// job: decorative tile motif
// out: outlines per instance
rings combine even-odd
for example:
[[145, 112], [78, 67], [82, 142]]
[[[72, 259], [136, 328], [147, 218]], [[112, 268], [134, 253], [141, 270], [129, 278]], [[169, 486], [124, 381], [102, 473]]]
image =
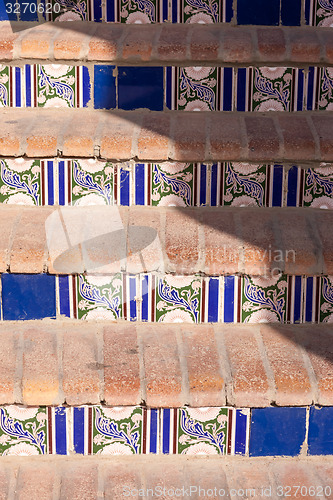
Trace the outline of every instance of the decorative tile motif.
[[200, 323], [202, 320], [202, 307], [199, 307], [205, 302], [202, 298], [204, 292], [201, 278], [192, 276], [173, 276], [169, 275], [162, 278], [158, 279], [158, 288], [156, 292], [156, 321], [167, 322], [173, 322]]
[[103, 162], [91, 159], [92, 160], [74, 160], [70, 162], [71, 174], [71, 203], [74, 205], [86, 206], [87, 205], [113, 205], [113, 187], [114, 169], [112, 163], [108, 162]]
[[194, 172], [195, 168], [193, 164], [179, 163], [165, 163], [161, 164], [153, 164], [151, 168], [152, 170], [152, 194], [151, 192], [152, 205], [167, 206], [191, 206], [193, 197]]
[[333, 7], [332, 3], [328, 0], [312, 0], [310, 6], [310, 24], [317, 26], [329, 27], [333, 26]]
[[326, 277], [321, 277], [320, 280], [320, 322], [329, 323], [333, 322], [333, 276], [328, 276]]
[[52, 64], [53, 65], [36, 65], [37, 77], [37, 101], [39, 107], [82, 107], [86, 106], [89, 99], [90, 89], [90, 85], [88, 69], [82, 66], [72, 66]]
[[101, 0], [82, 0], [78, 1], [70, 0], [44, 0], [44, 4], [52, 3], [52, 8], [46, 4], [45, 17], [46, 21], [96, 21], [98, 22], [102, 20], [102, 9]]
[[169, 5], [167, 0], [145, 0], [144, 2], [140, 1], [120, 0], [106, 0], [106, 22], [117, 22], [131, 24], [144, 24], [168, 21], [171, 16], [169, 9]]
[[45, 408], [26, 408], [14, 406], [0, 407], [1, 422], [0, 423], [0, 455], [14, 455], [18, 456], [25, 455], [33, 455], [46, 454], [48, 451], [48, 438], [47, 413]]
[[178, 86], [177, 93], [178, 96], [176, 109], [190, 111], [215, 111], [218, 107], [216, 102], [217, 98], [217, 86], [218, 68], [210, 67], [187, 67], [176, 69]]
[[291, 111], [292, 82], [293, 78], [293, 69], [281, 67], [277, 68], [261, 67], [263, 68], [253, 68], [253, 77], [252, 109], [249, 110], [262, 112], [271, 111]]
[[309, 206], [313, 208], [318, 208], [329, 209], [333, 208], [333, 167], [323, 167], [321, 168], [305, 170], [304, 181], [303, 202], [303, 206]]
[[26, 160], [22, 158], [18, 159], [12, 159], [0, 160], [1, 169], [0, 180], [0, 203], [13, 204], [36, 205], [41, 205], [41, 187], [42, 181], [41, 160]]
[[266, 206], [266, 200], [265, 195], [267, 191], [268, 169], [265, 165], [254, 165], [242, 163], [226, 163], [224, 167], [224, 181], [223, 204], [226, 206], [230, 205], [235, 206], [248, 206], [252, 205], [257, 206]]
[[96, 276], [90, 275], [85, 276], [81, 275], [77, 277], [78, 317], [79, 319], [90, 320], [106, 319], [111, 320], [122, 318], [122, 312], [125, 301], [123, 295], [124, 291], [123, 282], [123, 277], [121, 273], [116, 274], [108, 276]]

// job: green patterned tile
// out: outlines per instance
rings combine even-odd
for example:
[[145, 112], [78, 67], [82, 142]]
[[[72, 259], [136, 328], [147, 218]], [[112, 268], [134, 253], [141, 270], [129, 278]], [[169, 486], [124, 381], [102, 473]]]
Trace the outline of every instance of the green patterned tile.
[[329, 0], [312, 0], [314, 1], [316, 6], [315, 11], [316, 11], [315, 20], [315, 25], [318, 26], [329, 27], [333, 26], [333, 9], [332, 2]]
[[242, 315], [241, 322], [246, 323], [277, 322], [284, 323], [286, 318], [287, 292], [288, 285], [287, 280], [287, 276], [281, 275], [282, 276], [258, 277], [253, 277], [245, 276], [242, 281]]
[[113, 205], [113, 189], [114, 167], [112, 163], [99, 161], [91, 159], [93, 160], [72, 160], [72, 203], [75, 205]]
[[318, 104], [318, 110], [333, 110], [333, 68], [318, 68], [319, 75]]
[[0, 455], [33, 455], [46, 454], [48, 449], [47, 420], [46, 408], [26, 408], [15, 406], [0, 407], [1, 418], [0, 431]]
[[333, 276], [321, 277], [320, 303], [320, 316], [319, 321], [322, 322], [329, 323], [333, 322]]
[[37, 65], [37, 99], [39, 107], [60, 107], [71, 108], [75, 107], [76, 98], [75, 71], [75, 67], [73, 66], [54, 64], [49, 65]]
[[229, 205], [236, 206], [248, 206], [252, 205], [257, 206], [265, 206], [266, 191], [267, 183], [267, 166], [242, 163], [226, 163], [224, 167], [224, 183], [223, 204], [227, 206]]
[[218, 69], [214, 67], [187, 67], [178, 69], [178, 101], [177, 106], [178, 110], [195, 111], [203, 111], [216, 110], [217, 87]]
[[18, 158], [16, 159], [4, 159], [0, 161], [1, 168], [0, 189], [0, 203], [31, 205], [41, 205], [41, 169], [40, 160], [26, 160], [22, 158]]
[[0, 107], [5, 107], [9, 106], [9, 66], [4, 65], [0, 63]]
[[151, 195], [152, 201], [152, 205], [171, 206], [191, 206], [192, 204], [193, 183], [194, 171], [194, 165], [186, 163], [175, 163], [152, 164], [152, 169], [153, 174], [152, 183], [152, 191]]
[[156, 320], [169, 323], [183, 322], [190, 323], [201, 323], [201, 308], [202, 280], [200, 277], [190, 276], [175, 276], [169, 275], [164, 278], [160, 278], [158, 282], [157, 298], [156, 303]]
[[225, 408], [211, 407], [213, 408], [187, 408], [179, 409], [178, 426], [178, 448], [177, 452], [180, 454], [195, 455], [214, 455], [219, 454], [226, 455], [227, 452], [226, 447], [228, 431], [228, 410]]
[[88, 20], [88, 0], [78, 0], [80, 1], [72, 0], [48, 0], [48, 2], [53, 4], [52, 10], [48, 7], [48, 11], [52, 11], [47, 15], [47, 20], [58, 21], [73, 21]]
[[305, 173], [303, 200], [303, 206], [315, 208], [332, 209], [333, 207], [333, 167], [326, 166], [328, 167], [319, 167], [315, 169], [308, 169]]
[[263, 112], [270, 111], [290, 111], [291, 106], [292, 76], [292, 68], [277, 67], [275, 68], [263, 67], [261, 68], [255, 68], [253, 72], [253, 79], [252, 83], [253, 87], [252, 105], [250, 110]]
[[77, 278], [78, 302], [78, 319], [93, 320], [103, 319], [108, 320], [115, 320], [121, 318], [123, 306], [122, 299], [122, 276], [120, 272], [114, 275], [104, 276], [93, 275], [88, 276], [79, 275]]
[[93, 408], [93, 427], [92, 431], [93, 437], [93, 454], [114, 455], [129, 455], [141, 453], [142, 449], [143, 415], [143, 409], [140, 407], [117, 407], [109, 408], [98, 406]]

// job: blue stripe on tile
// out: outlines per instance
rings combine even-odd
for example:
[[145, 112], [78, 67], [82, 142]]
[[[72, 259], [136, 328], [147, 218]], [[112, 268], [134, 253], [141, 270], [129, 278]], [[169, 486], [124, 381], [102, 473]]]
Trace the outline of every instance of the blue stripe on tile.
[[313, 306], [313, 282], [314, 278], [310, 277], [306, 278], [306, 284], [305, 315], [305, 322], [312, 322]]
[[29, 65], [25, 65], [25, 74], [26, 100], [26, 107], [31, 107], [31, 66]]
[[94, 19], [92, 19], [96, 22], [101, 22], [102, 18], [102, 9], [101, 0], [94, 0]]
[[211, 194], [210, 192], [211, 200], [211, 206], [217, 206], [217, 188], [218, 170], [218, 166], [217, 164], [213, 164], [211, 168]]
[[84, 66], [82, 69], [83, 83], [81, 88], [83, 89], [83, 107], [87, 107], [89, 101], [91, 96], [90, 93], [91, 93], [91, 89], [90, 78], [88, 68]]
[[106, 21], [109, 22], [115, 22], [115, 13], [114, 4], [115, 0], [106, 0]]
[[136, 205], [144, 205], [145, 203], [145, 165], [140, 163], [135, 165], [135, 201]]
[[206, 201], [207, 191], [206, 186], [207, 170], [207, 166], [203, 164], [201, 164], [200, 167], [200, 205], [206, 205]]
[[162, 453], [167, 454], [169, 453], [170, 429], [170, 409], [163, 409], [162, 415], [163, 421], [163, 426], [162, 447]]
[[176, 0], [171, 0], [172, 4], [172, 23], [177, 23], [178, 21], [178, 15], [177, 17], [178, 11], [178, 1]]
[[326, 407], [320, 408], [310, 407], [309, 425], [308, 448], [309, 455], [333, 455], [333, 428], [332, 424], [333, 420], [333, 407]]
[[58, 277], [59, 283], [59, 292], [60, 310], [60, 314], [66, 316], [66, 317], [70, 317], [70, 310], [69, 289], [69, 277], [67, 276], [60, 276]]
[[287, 202], [287, 206], [296, 207], [297, 205], [297, 193], [298, 173], [298, 169], [297, 167], [293, 167], [289, 170], [288, 175], [288, 185]]
[[305, 21], [308, 26], [310, 22], [310, 12], [311, 0], [305, 0]]
[[307, 110], [311, 110], [313, 109], [313, 105], [314, 85], [314, 68], [312, 67], [309, 68], [308, 76], [307, 95]]
[[129, 277], [129, 286], [130, 304], [130, 308], [129, 306], [130, 312], [130, 317], [131, 321], [135, 321], [137, 319], [136, 316], [137, 316], [136, 309], [136, 299], [135, 301], [136, 293], [136, 278], [134, 277]]
[[163, 16], [162, 22], [168, 21], [168, 9], [169, 5], [168, 4], [168, 0], [162, 0], [163, 7], [162, 10], [162, 18]]
[[283, 194], [283, 176], [284, 170], [282, 166], [275, 165], [273, 168], [273, 179], [272, 206], [275, 207], [281, 207], [283, 199], [282, 200]]
[[246, 451], [246, 441], [247, 423], [248, 415], [243, 412], [243, 410], [237, 409], [236, 412], [236, 417], [235, 440], [235, 454], [239, 454], [244, 455]]
[[130, 188], [130, 173], [129, 171], [122, 168], [120, 170], [120, 201], [121, 205], [125, 206], [129, 206], [130, 198], [129, 190]]
[[59, 408], [55, 408], [55, 436], [56, 454], [65, 455], [67, 454], [67, 436], [66, 413], [66, 408], [61, 407]]
[[208, 303], [208, 322], [218, 322], [218, 314], [219, 292], [219, 279], [217, 278], [210, 278], [209, 280]]
[[53, 161], [47, 161], [47, 168], [48, 188], [48, 205], [54, 205], [54, 174]]
[[158, 431], [158, 410], [154, 409], [151, 409], [150, 412], [151, 412], [150, 425], [150, 450], [149, 448], [150, 453], [157, 453], [157, 449]]
[[282, 25], [287, 26], [299, 26], [301, 21], [301, 0], [281, 0], [281, 21]]
[[225, 0], [225, 22], [229, 22], [232, 20], [233, 16], [233, 0]]
[[301, 319], [301, 311], [302, 291], [302, 277], [300, 276], [295, 276], [295, 282], [294, 303], [294, 323], [300, 323]]
[[22, 106], [21, 97], [21, 68], [15, 68], [15, 86], [16, 100], [16, 104], [15, 102], [16, 107], [20, 107]]
[[65, 205], [65, 162], [61, 160], [58, 164], [59, 178], [59, 205]]
[[298, 73], [298, 77], [297, 96], [297, 111], [302, 111], [304, 106], [304, 70], [299, 68]]
[[142, 321], [148, 321], [148, 302], [149, 298], [148, 293], [148, 276], [143, 276], [142, 279], [141, 283], [142, 289], [142, 309], [141, 307], [142, 313]]
[[84, 426], [85, 420], [85, 408], [81, 407], [74, 407], [73, 435], [74, 447], [75, 453], [84, 454], [84, 442], [85, 430]]
[[226, 276], [224, 279], [224, 322], [228, 323], [234, 321], [234, 302], [235, 284], [235, 280], [234, 276]]
[[223, 71], [223, 111], [232, 111], [232, 105], [233, 83], [233, 69], [231, 68], [225, 68], [221, 71]]
[[[29, 0], [29, 3], [25, 0], [16, 0], [20, 5], [20, 11], [19, 15], [21, 21], [38, 21], [38, 5], [37, 0]], [[6, 0], [4, 0], [5, 2], [7, 4]]]
[[246, 109], [246, 103], [245, 105], [246, 97], [246, 69], [244, 68], [239, 68], [237, 72], [237, 111], [245, 111]]
[[171, 110], [172, 108], [172, 67], [166, 67], [165, 70], [165, 93], [166, 107]]

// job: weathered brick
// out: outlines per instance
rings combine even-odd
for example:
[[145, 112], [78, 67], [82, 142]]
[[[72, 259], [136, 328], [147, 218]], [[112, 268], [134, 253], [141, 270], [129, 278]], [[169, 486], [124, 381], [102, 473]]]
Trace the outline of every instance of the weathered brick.
[[[162, 115], [158, 117], [146, 114], [143, 119], [137, 146], [137, 156], [142, 159], [158, 161], [159, 160], [167, 160], [169, 156], [170, 120], [168, 116]], [[135, 154], [134, 150], [132, 154]]]
[[[207, 115], [198, 112], [193, 114], [182, 112], [182, 113], [172, 119], [171, 137], [174, 144], [174, 152], [173, 156], [176, 161], [195, 161], [195, 158], [205, 158], [206, 142], [206, 125]], [[189, 107], [186, 111], [190, 111]]]
[[98, 142], [97, 135], [99, 128], [101, 116], [89, 112], [83, 117], [77, 114], [76, 116], [71, 114], [66, 131], [64, 132], [63, 145], [62, 149], [65, 156], [84, 157], [92, 157], [96, 156], [96, 151], [95, 147]]
[[12, 247], [12, 238], [15, 233], [17, 226], [18, 222], [21, 217], [21, 207], [15, 206], [7, 207], [7, 211], [4, 211], [4, 207], [3, 205], [2, 216], [0, 219], [0, 232], [1, 236], [0, 241], [0, 272], [6, 272], [9, 268], [11, 245]]
[[56, 473], [51, 464], [44, 464], [30, 463], [22, 463], [20, 466], [17, 481], [17, 500], [25, 500], [29, 497], [29, 500], [53, 500], [56, 487], [55, 483], [56, 479]]
[[191, 58], [196, 61], [210, 62], [214, 63], [218, 58], [220, 43], [221, 34], [221, 30], [220, 26], [211, 25], [209, 29], [203, 30], [199, 32], [194, 28], [191, 34], [190, 44]]
[[98, 468], [97, 464], [89, 464], [76, 461], [71, 468], [64, 467], [62, 477], [60, 496], [60, 498], [66, 498], [74, 500], [95, 500], [101, 497], [102, 493], [100, 490], [98, 480]]
[[263, 62], [270, 61], [273, 57], [275, 61], [284, 61], [286, 57], [286, 42], [284, 32], [281, 28], [258, 28], [257, 35], [259, 54]]
[[272, 161], [272, 158], [280, 156], [280, 147], [278, 135], [274, 122], [272, 118], [246, 115], [245, 117], [245, 121], [247, 133], [248, 145], [248, 157], [254, 161], [256, 161], [260, 158], [262, 160]]
[[230, 160], [240, 161], [247, 158], [245, 143], [245, 138], [242, 133], [243, 121], [241, 117], [236, 114], [221, 115], [220, 113], [211, 113], [210, 117], [209, 142], [209, 155], [213, 161]]
[[96, 35], [92, 37], [89, 43], [89, 47], [88, 60], [105, 61], [112, 61], [116, 60], [120, 57], [119, 50], [119, 43], [124, 33], [123, 27], [113, 24], [108, 24], [103, 26], [99, 25], [97, 31]]
[[324, 261], [324, 274], [333, 275], [333, 253], [331, 249], [333, 244], [333, 234], [328, 228], [332, 227], [333, 221], [333, 213], [329, 210], [317, 210], [314, 214], [314, 223], [315, 227], [317, 227], [320, 240], [321, 240], [321, 248], [322, 258]]
[[104, 495], [105, 500], [123, 500], [124, 496], [124, 493], [133, 492], [130, 497], [134, 499], [139, 499], [139, 495], [135, 495], [135, 490], [140, 490], [142, 486], [142, 471], [137, 463], [135, 468], [130, 466], [128, 464], [113, 463], [112, 467], [107, 467], [104, 474]]
[[310, 160], [316, 158], [316, 143], [306, 117], [297, 116], [297, 118], [289, 113], [278, 115], [278, 122], [283, 135], [284, 145], [284, 153], [283, 157], [289, 160], [295, 160], [299, 158], [300, 154]]
[[305, 29], [296, 31], [292, 30], [289, 31], [290, 55], [290, 59], [293, 63], [295, 61], [300, 62], [309, 63], [320, 60], [321, 44], [315, 30], [308, 31], [305, 27]]
[[[333, 137], [331, 132], [332, 126], [328, 116], [324, 113], [325, 114], [315, 114], [311, 117], [317, 134], [319, 139], [320, 151], [320, 161], [332, 161], [333, 141]], [[312, 160], [309, 157], [308, 160]]]
[[174, 61], [183, 61], [187, 59], [187, 43], [188, 29], [181, 24], [163, 24], [162, 28], [157, 44], [157, 53], [159, 58], [163, 61], [168, 61], [171, 59]]
[[126, 32], [125, 36], [123, 40], [123, 45], [122, 56], [125, 61], [149, 61], [151, 58], [152, 51], [156, 34], [155, 31], [150, 29], [150, 25], [144, 26], [141, 25], [139, 26], [131, 24], [131, 30]]
[[253, 61], [254, 55], [254, 50], [253, 43], [250, 30], [246, 28], [241, 27], [237, 27], [236, 29], [233, 28], [225, 29], [222, 34], [222, 57], [225, 62], [236, 63], [249, 63]]
[[101, 144], [100, 153], [103, 158], [116, 159], [132, 158], [132, 151], [133, 135], [140, 130], [143, 117], [139, 114], [132, 115], [131, 120], [128, 120], [129, 117], [121, 114], [117, 115], [108, 113], [104, 118], [101, 134]]

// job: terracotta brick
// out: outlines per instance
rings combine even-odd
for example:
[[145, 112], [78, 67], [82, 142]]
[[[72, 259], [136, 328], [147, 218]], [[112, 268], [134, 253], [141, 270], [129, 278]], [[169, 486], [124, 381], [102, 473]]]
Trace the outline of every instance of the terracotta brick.
[[[169, 462], [161, 475], [160, 465], [156, 462], [152, 463], [145, 467], [145, 477], [147, 486], [154, 491], [161, 492], [159, 496], [162, 500], [166, 500], [172, 498], [183, 497], [183, 495], [176, 495], [178, 491], [182, 492], [182, 488], [188, 486], [189, 482], [189, 478], [186, 476], [185, 467], [178, 463], [173, 463]], [[175, 491], [175, 495], [169, 494]]]
[[84, 117], [80, 116], [72, 116], [68, 123], [68, 127], [64, 134], [63, 145], [63, 153], [65, 156], [80, 157], [92, 157], [96, 156], [96, 151], [95, 146], [98, 142], [97, 133], [99, 129], [100, 119], [104, 118], [99, 115], [95, 115], [89, 112]]
[[[247, 492], [247, 498], [256, 497], [259, 493], [262, 497], [261, 492], [270, 486], [271, 482], [268, 465], [266, 461], [260, 462], [260, 467], [256, 467], [253, 462], [245, 461], [242, 460], [238, 462], [236, 467], [231, 467], [228, 475], [228, 482], [229, 488], [237, 491], [242, 490]], [[270, 493], [268, 489], [266, 493]], [[252, 493], [255, 489], [255, 494]]]
[[[313, 466], [309, 463], [302, 463], [298, 462], [288, 463], [286, 460], [285, 462], [274, 464], [273, 471], [275, 478], [276, 484], [281, 485], [285, 485], [285, 491], [287, 491], [287, 486], [291, 486], [290, 493], [296, 499], [303, 499], [310, 500], [313, 496], [313, 490], [309, 488], [314, 486], [314, 492], [318, 491], [316, 486], [320, 486], [320, 480], [313, 474]], [[296, 486], [300, 486], [299, 490]]]
[[210, 62], [214, 63], [218, 58], [219, 49], [220, 45], [221, 31], [221, 27], [212, 25], [209, 29], [198, 31], [195, 27], [192, 31], [190, 43], [191, 58], [196, 61]]
[[276, 404], [283, 406], [296, 406], [304, 404], [307, 400], [307, 404], [311, 405], [314, 398], [308, 373], [303, 362], [302, 355], [296, 340], [290, 328], [280, 325], [261, 325], [260, 331], [265, 347], [267, 356], [274, 375], [276, 391]]
[[314, 30], [309, 31], [306, 27], [305, 29], [296, 31], [292, 30], [289, 31], [290, 55], [290, 59], [292, 62], [296, 62], [312, 63], [320, 60], [321, 48], [321, 44], [319, 38]]
[[26, 33], [23, 37], [20, 44], [20, 56], [24, 58], [31, 58], [46, 59], [50, 58], [51, 52], [53, 47], [52, 40], [56, 34], [58, 30], [51, 25], [45, 24], [43, 28], [26, 30]]
[[267, 62], [273, 59], [276, 61], [284, 61], [286, 57], [286, 42], [284, 32], [281, 28], [258, 28], [257, 33], [258, 45], [259, 53], [260, 57], [263, 62]]
[[333, 254], [332, 250], [333, 244], [333, 237], [332, 232], [327, 229], [332, 227], [333, 221], [333, 214], [328, 210], [316, 210], [314, 213], [314, 223], [315, 227], [317, 227], [320, 240], [321, 240], [321, 247], [322, 257], [324, 261], [324, 274], [333, 275]]
[[132, 24], [130, 26], [131, 30], [127, 30], [127, 31], [123, 40], [123, 45], [122, 56], [125, 61], [131, 60], [140, 61], [149, 61], [151, 58], [152, 50], [156, 34], [155, 30], [151, 30], [149, 25], [145, 26], [141, 25], [139, 26]]
[[215, 406], [222, 406], [226, 404], [224, 389], [224, 382], [219, 365], [219, 358], [213, 328], [209, 325], [199, 331], [193, 331], [193, 327], [184, 325], [181, 329], [185, 355], [186, 354], [190, 396], [190, 406], [198, 407]]
[[0, 120], [1, 125], [0, 130], [0, 155], [5, 156], [15, 156], [13, 157], [23, 156], [26, 152], [25, 135], [26, 131], [30, 129], [32, 124], [31, 116], [28, 117], [24, 112], [26, 110], [10, 109], [3, 108]]
[[170, 120], [168, 116], [160, 115], [157, 117], [146, 114], [143, 119], [142, 125], [138, 142], [138, 149], [137, 156], [142, 159], [158, 161], [159, 160], [168, 160], [169, 154]]
[[0, 500], [8, 500], [9, 496], [11, 475], [16, 472], [9, 470], [9, 469], [2, 466], [1, 470], [0, 471]]
[[127, 231], [127, 249], [126, 272], [136, 274], [146, 272], [157, 271], [164, 272], [165, 268], [165, 250], [162, 242], [163, 234], [161, 217], [163, 208], [152, 211], [150, 207], [131, 206], [129, 213], [129, 219]]
[[39, 331], [32, 327], [28, 327], [23, 334], [24, 343], [23, 364], [23, 370], [22, 391], [24, 404], [31, 405], [46, 405], [61, 404], [61, 399], [59, 392], [59, 373], [58, 362], [57, 341], [56, 332], [41, 325]]
[[180, 24], [163, 24], [162, 28], [157, 44], [157, 52], [158, 56], [161, 61], [182, 61], [187, 60], [187, 43], [188, 31], [187, 26]]
[[[11, 404], [19, 397], [15, 394], [16, 378], [16, 371], [17, 357], [21, 355], [18, 344], [18, 336], [14, 329], [10, 329], [7, 327], [6, 331], [1, 337], [0, 364], [0, 404]], [[0, 492], [1, 490], [1, 475], [0, 477]]]
[[70, 405], [77, 405], [89, 403], [95, 404], [100, 402], [100, 364], [98, 358], [97, 336], [95, 335], [93, 330], [82, 330], [82, 326], [77, 328], [68, 328], [63, 333], [63, 386], [66, 402]]
[[18, 34], [14, 33], [13, 32], [10, 26], [10, 23], [1, 26], [0, 43], [0, 56], [1, 60], [7, 61], [8, 60], [12, 60], [13, 56], [13, 52], [15, 40], [18, 38]]
[[249, 63], [253, 61], [254, 55], [254, 50], [253, 43], [250, 30], [242, 27], [235, 28], [231, 28], [223, 30], [222, 37], [222, 57], [224, 62], [237, 63]]
[[138, 463], [137, 462], [135, 467], [131, 467], [128, 462], [127, 464], [113, 463], [112, 467], [107, 467], [105, 471], [104, 480], [104, 495], [105, 500], [123, 500], [126, 492], [133, 492], [129, 498], [135, 499], [139, 499], [139, 495], [134, 495], [134, 490], [140, 490], [142, 486], [142, 473]]
[[137, 330], [142, 339], [144, 354], [144, 361], [145, 377], [144, 382], [146, 390], [146, 403], [148, 407], [162, 406], [171, 407], [178, 407], [182, 405], [181, 390], [181, 371], [180, 362], [175, 333], [174, 329], [168, 325], [159, 324], [158, 329], [153, 325], [146, 326], [138, 325]]
[[219, 113], [210, 113], [209, 148], [209, 155], [213, 161], [228, 161], [232, 160], [239, 161], [246, 158], [247, 156], [245, 149], [245, 139], [242, 135], [242, 118], [236, 114], [223, 115]]
[[[279, 249], [279, 243], [275, 240], [274, 225], [274, 218], [272, 210], [258, 213], [259, 208], [246, 207], [246, 210], [239, 210], [238, 214], [238, 218], [240, 226], [240, 235], [242, 239], [243, 252], [242, 271], [246, 274], [255, 275], [257, 276], [262, 275], [267, 277], [271, 275], [271, 272], [277, 273], [283, 263], [273, 261]], [[260, 216], [260, 227], [258, 227], [258, 219]]]
[[10, 271], [13, 273], [43, 273], [47, 260], [47, 246], [45, 228], [45, 220], [53, 211], [53, 207], [43, 207], [42, 209], [35, 207], [30, 208], [26, 207], [21, 213], [21, 217], [16, 223], [15, 233], [13, 235], [10, 258]]
[[108, 24], [105, 26], [99, 24], [96, 35], [92, 37], [89, 43], [88, 61], [113, 61], [119, 58], [120, 47], [119, 47], [121, 38], [124, 32], [123, 27], [112, 24]]
[[278, 122], [283, 135], [284, 145], [284, 158], [290, 160], [295, 160], [301, 157], [306, 158], [310, 160], [316, 158], [316, 143], [306, 117], [298, 116], [297, 118], [289, 113], [278, 115]]
[[[132, 405], [141, 404], [139, 347], [136, 332], [136, 326], [133, 324], [130, 325], [122, 324], [116, 329], [112, 326], [106, 326], [103, 331], [104, 339], [104, 399], [107, 405]], [[119, 357], [119, 347], [121, 345], [122, 355]]]
[[[209, 467], [208, 462], [204, 463], [205, 461], [197, 460], [192, 463], [187, 462], [185, 465], [185, 475], [188, 484], [197, 488], [193, 493], [197, 495], [193, 498], [199, 499], [201, 495], [200, 487], [207, 492], [207, 498], [211, 497], [216, 499], [221, 498], [232, 498], [229, 485], [229, 480], [230, 474], [226, 466], [226, 461], [221, 460], [218, 470], [213, 467]], [[208, 496], [209, 490], [213, 490], [214, 494]], [[215, 487], [216, 489], [216, 495], [215, 492]]]
[[11, 246], [12, 244], [12, 238], [17, 226], [17, 224], [21, 217], [21, 207], [17, 206], [15, 208], [2, 205], [0, 208], [0, 232], [1, 236], [0, 241], [0, 272], [6, 272], [9, 267]]
[[198, 231], [200, 211], [192, 208], [184, 208], [171, 209], [171, 206], [167, 212], [165, 234], [165, 251], [169, 260], [169, 264], [168, 268], [178, 274], [192, 274], [196, 271], [199, 257], [203, 249], [199, 248], [199, 235]]
[[311, 362], [317, 382], [318, 391], [319, 391], [318, 403], [321, 405], [333, 405], [333, 337], [329, 327], [326, 326], [317, 331], [315, 336], [313, 333], [313, 327], [309, 325], [302, 325], [302, 327], [297, 330], [297, 341], [306, 348], [307, 354]]
[[328, 64], [332, 64], [333, 62], [333, 34], [330, 29], [326, 30], [323, 38], [323, 33], [319, 33], [319, 38], [324, 49], [325, 60], [326, 60]]
[[174, 145], [174, 153], [173, 158], [177, 161], [195, 161], [196, 158], [205, 158], [206, 140], [206, 121], [208, 117], [204, 114], [199, 112], [194, 114], [183, 111], [175, 117], [173, 117], [172, 124], [171, 135]]
[[97, 27], [90, 23], [82, 33], [82, 29], [79, 24], [75, 27], [71, 25], [71, 29], [61, 30], [54, 40], [53, 49], [54, 58], [57, 59], [69, 60], [74, 59], [80, 59], [88, 54], [88, 45], [92, 35], [96, 31]]
[[226, 208], [219, 208], [211, 210], [204, 215], [202, 222], [204, 229], [204, 233], [205, 247], [204, 251], [205, 255], [205, 274], [210, 275], [235, 274], [240, 270], [240, 262], [242, 242], [237, 235], [237, 229], [234, 216], [235, 212]]
[[272, 158], [279, 157], [280, 147], [278, 135], [272, 118], [246, 115], [245, 118], [248, 142], [248, 158], [254, 161], [272, 161]]
[[[247, 328], [247, 326], [238, 327], [236, 335], [233, 326], [226, 326], [223, 328], [224, 336], [224, 340], [231, 369], [232, 377], [233, 404], [240, 407], [244, 406], [257, 407], [269, 406], [271, 400], [269, 392], [269, 386], [266, 372], [256, 339], [254, 334], [255, 328]], [[220, 325], [218, 330], [221, 331]]]
[[300, 274], [314, 275], [323, 273], [323, 268], [321, 243], [311, 226], [316, 226], [314, 223], [311, 225], [311, 220], [308, 213], [300, 212], [297, 208], [290, 212], [290, 217], [289, 221], [281, 212], [276, 212], [276, 220], [277, 221], [284, 261], [284, 269], [286, 274]]
[[328, 116], [321, 114], [313, 115], [311, 118], [318, 136], [319, 137], [320, 153], [320, 161], [333, 161], [333, 138], [331, 132], [331, 124]]
[[132, 156], [132, 149], [133, 135], [139, 131], [140, 129], [143, 117], [136, 113], [132, 115], [130, 121], [128, 115], [106, 113], [101, 133], [101, 144], [100, 153], [102, 158], [115, 159], [130, 159]]
[[29, 500], [53, 500], [56, 487], [55, 483], [56, 479], [56, 473], [53, 467], [49, 464], [44, 464], [30, 463], [22, 463], [20, 466], [17, 481], [17, 500], [25, 500], [29, 497]]
[[95, 500], [102, 496], [98, 481], [98, 467], [97, 463], [93, 464], [83, 463], [78, 461], [73, 463], [72, 467], [64, 467], [63, 470], [61, 485], [60, 498], [75, 500]]
[[38, 115], [34, 113], [30, 113], [31, 123], [28, 130], [27, 129], [25, 152], [28, 157], [50, 157], [57, 156], [59, 147], [61, 143], [62, 133], [66, 129], [68, 122], [68, 115], [64, 109], [48, 109], [42, 110], [38, 109]]

